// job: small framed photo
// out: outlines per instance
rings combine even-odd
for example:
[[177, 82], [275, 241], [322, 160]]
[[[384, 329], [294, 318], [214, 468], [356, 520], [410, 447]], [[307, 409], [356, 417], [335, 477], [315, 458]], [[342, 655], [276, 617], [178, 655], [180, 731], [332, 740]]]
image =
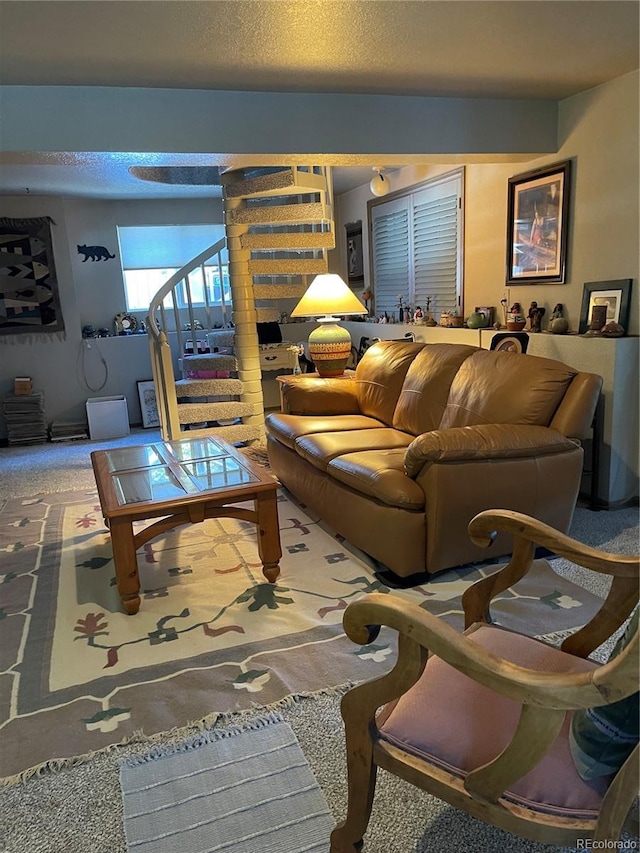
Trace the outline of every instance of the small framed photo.
[[593, 282], [584, 283], [579, 329], [579, 334], [584, 334], [591, 326], [592, 320], [599, 319], [597, 324], [600, 329], [609, 322], [619, 323], [624, 329], [625, 335], [628, 331], [631, 288], [632, 279]]
[[153, 380], [143, 380], [137, 381], [137, 385], [142, 417], [142, 424], [144, 428], [156, 428], [160, 426], [160, 420], [157, 406], [155, 386]]
[[508, 183], [508, 203], [506, 281], [507, 285], [565, 283], [570, 189], [571, 161], [567, 160], [557, 164], [512, 177]]
[[480, 313], [485, 315], [486, 321], [486, 326], [491, 327], [495, 321], [494, 314], [494, 308], [490, 307], [476, 306], [475, 309], [475, 313]]
[[364, 283], [363, 245], [362, 228], [362, 220], [345, 225], [346, 233], [347, 263], [348, 282], [351, 287], [361, 287]]

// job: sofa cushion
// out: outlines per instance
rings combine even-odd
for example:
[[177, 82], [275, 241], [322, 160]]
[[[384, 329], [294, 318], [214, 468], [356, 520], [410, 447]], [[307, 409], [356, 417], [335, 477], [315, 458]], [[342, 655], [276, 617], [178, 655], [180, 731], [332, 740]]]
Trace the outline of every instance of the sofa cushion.
[[270, 413], [265, 420], [267, 431], [288, 447], [295, 449], [295, 440], [302, 435], [337, 431], [368, 430], [384, 426], [377, 420], [359, 415], [302, 416], [279, 413]]
[[381, 429], [350, 430], [307, 435], [297, 438], [295, 442], [295, 448], [299, 455], [321, 470], [326, 470], [329, 462], [337, 456], [362, 450], [377, 451], [381, 449], [400, 448], [404, 450], [412, 440], [412, 436], [390, 428], [379, 428]]
[[568, 366], [553, 360], [509, 352], [478, 350], [463, 362], [452, 384], [451, 390], [440, 428], [445, 428], [486, 423], [531, 424], [545, 426], [549, 425], [569, 384], [578, 371]]
[[393, 426], [415, 436], [438, 428], [443, 417], [453, 380], [464, 360], [477, 351], [477, 347], [458, 344], [427, 344], [417, 355], [409, 367], [396, 407], [393, 420]]
[[330, 476], [358, 492], [369, 496], [382, 503], [403, 509], [419, 511], [424, 510], [425, 500], [424, 491], [410, 478], [403, 471], [404, 456], [406, 451], [402, 448], [357, 452], [342, 455], [332, 460], [326, 469]]
[[413, 360], [426, 344], [420, 343], [389, 341], [380, 341], [370, 347], [356, 369], [355, 381], [359, 407], [361, 414], [376, 418], [388, 426], [392, 425], [395, 408], [408, 370]]
[[[380, 729], [383, 739], [460, 777], [495, 758], [511, 740], [519, 719], [521, 704], [480, 684], [436, 657], [430, 657], [420, 680], [394, 704], [389, 705], [381, 712]], [[587, 783], [579, 778], [570, 756], [568, 737], [571, 714], [567, 715], [559, 736], [539, 763], [529, 772], [511, 785], [506, 797], [526, 807], [533, 807], [546, 812], [588, 818], [597, 811], [609, 780], [602, 780], [601, 784]], [[597, 664], [568, 654], [536, 640], [492, 626], [475, 624], [465, 633], [470, 639], [502, 658], [519, 665], [547, 672], [580, 673], [595, 669]], [[477, 708], [483, 708], [482, 725], [478, 725]]]

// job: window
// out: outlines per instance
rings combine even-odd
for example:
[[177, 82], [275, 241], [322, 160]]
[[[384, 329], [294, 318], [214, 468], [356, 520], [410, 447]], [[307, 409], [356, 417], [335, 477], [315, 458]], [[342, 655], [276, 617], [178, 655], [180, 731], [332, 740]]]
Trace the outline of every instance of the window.
[[459, 170], [412, 188], [388, 201], [369, 201], [373, 284], [376, 314], [380, 315], [385, 312], [390, 316], [398, 311], [398, 296], [402, 296], [405, 304], [426, 308], [427, 304], [437, 319], [443, 311], [459, 311], [461, 307], [462, 279], [463, 213], [463, 171]]
[[[154, 295], [170, 277], [195, 257], [224, 237], [224, 227], [220, 225], [179, 225], [175, 226], [152, 226], [118, 227], [127, 311], [147, 310]], [[225, 302], [231, 302], [230, 284], [228, 270], [228, 258], [226, 248], [221, 254], [221, 263], [218, 267], [218, 256], [213, 257], [187, 275], [192, 305], [221, 305], [223, 288]], [[187, 304], [186, 283], [176, 289], [177, 306], [183, 307]], [[172, 305], [170, 295], [164, 303], [167, 308]]]

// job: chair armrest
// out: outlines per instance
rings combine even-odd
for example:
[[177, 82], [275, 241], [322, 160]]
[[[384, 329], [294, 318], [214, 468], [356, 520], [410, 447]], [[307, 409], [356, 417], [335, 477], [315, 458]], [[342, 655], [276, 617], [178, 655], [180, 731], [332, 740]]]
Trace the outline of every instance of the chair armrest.
[[467, 589], [462, 598], [466, 627], [478, 621], [490, 622], [490, 603], [494, 597], [517, 583], [528, 572], [533, 560], [535, 544], [540, 545], [560, 556], [587, 569], [614, 576], [611, 587], [601, 608], [587, 624], [563, 642], [561, 650], [585, 658], [607, 639], [623, 624], [638, 600], [638, 585], [640, 577], [640, 557], [612, 554], [590, 547], [527, 515], [509, 510], [487, 510], [474, 517], [468, 525], [469, 536], [479, 546], [489, 546], [499, 531], [511, 532], [514, 538], [513, 553], [510, 561], [503, 569], [477, 582]]
[[[576, 673], [552, 673], [535, 670], [512, 663], [488, 651], [463, 634], [459, 633], [444, 621], [419, 606], [391, 593], [370, 593], [348, 606], [343, 619], [344, 630], [352, 641], [361, 645], [369, 643], [377, 634], [381, 625], [389, 626], [411, 642], [406, 647], [417, 644], [477, 682], [518, 702], [543, 708], [569, 710], [604, 705], [635, 692], [637, 679], [631, 676], [638, 649], [637, 635], [632, 649], [631, 644], [619, 658], [592, 671]], [[624, 668], [626, 677], [619, 671], [614, 690], [605, 675]], [[412, 685], [404, 683], [402, 693]]]
[[497, 424], [478, 425], [436, 430], [419, 435], [407, 448], [405, 459], [405, 470], [407, 475], [415, 479], [425, 465], [436, 462], [445, 463], [473, 460], [526, 458], [575, 450], [577, 443], [548, 427], [529, 425]]
[[279, 377], [281, 395], [282, 412], [299, 415], [326, 415], [359, 414], [360, 410], [356, 392], [356, 384], [352, 375], [347, 374], [341, 377], [327, 378], [316, 376], [295, 375]]

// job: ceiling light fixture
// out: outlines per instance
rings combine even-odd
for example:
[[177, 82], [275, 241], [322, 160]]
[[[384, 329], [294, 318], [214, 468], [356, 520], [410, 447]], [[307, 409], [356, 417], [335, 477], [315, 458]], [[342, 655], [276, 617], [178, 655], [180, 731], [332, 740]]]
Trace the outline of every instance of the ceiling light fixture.
[[383, 170], [379, 168], [375, 168], [376, 175], [371, 180], [369, 186], [370, 186], [370, 190], [374, 196], [381, 197], [387, 195], [390, 191], [390, 185], [388, 179], [383, 174]]

